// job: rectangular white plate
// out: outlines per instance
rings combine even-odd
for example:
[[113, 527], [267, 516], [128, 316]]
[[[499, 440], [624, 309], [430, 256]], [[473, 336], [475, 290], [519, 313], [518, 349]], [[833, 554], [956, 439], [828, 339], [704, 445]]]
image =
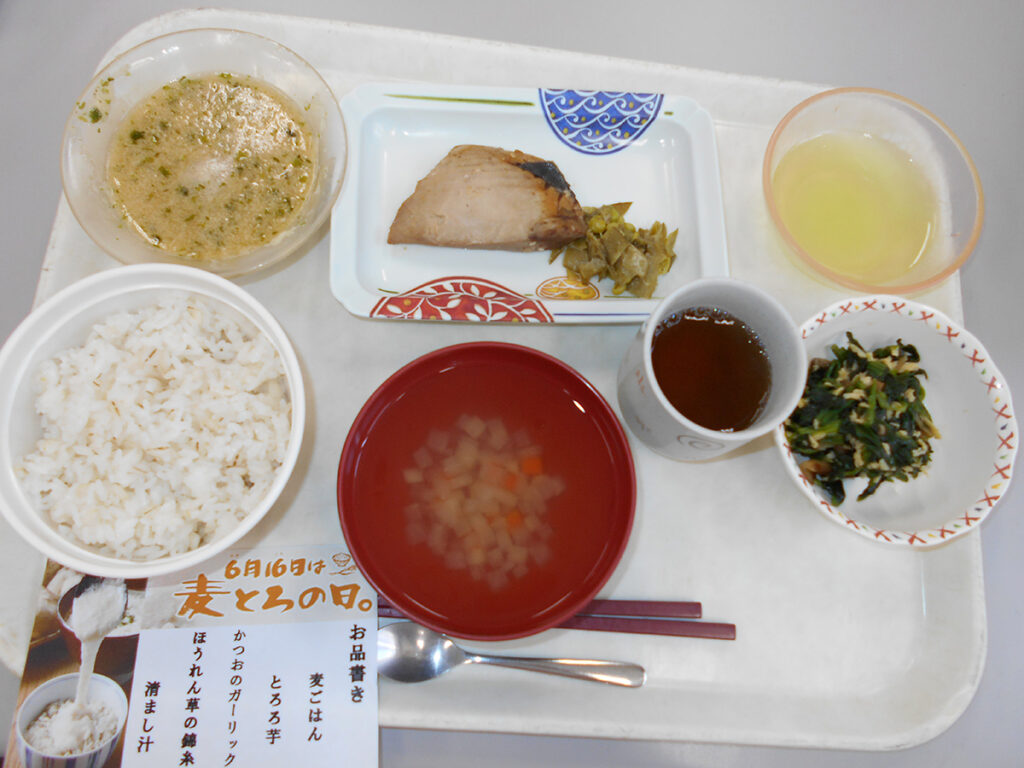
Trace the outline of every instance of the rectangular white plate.
[[[548, 322], [628, 323], [642, 321], [661, 297], [696, 277], [729, 274], [714, 125], [709, 114], [690, 98], [663, 95], [389, 83], [358, 86], [340, 100], [348, 133], [349, 156], [344, 187], [332, 215], [330, 270], [332, 293], [355, 315], [380, 318]], [[559, 260], [549, 264], [549, 252], [515, 252], [387, 244], [387, 232], [399, 207], [425, 175], [458, 144], [480, 144], [515, 149], [555, 162], [584, 206], [632, 201], [627, 219], [640, 228], [659, 220], [678, 232], [676, 264], [659, 281], [654, 299], [612, 295], [611, 280], [596, 281], [590, 298], [569, 298], [566, 274]]]

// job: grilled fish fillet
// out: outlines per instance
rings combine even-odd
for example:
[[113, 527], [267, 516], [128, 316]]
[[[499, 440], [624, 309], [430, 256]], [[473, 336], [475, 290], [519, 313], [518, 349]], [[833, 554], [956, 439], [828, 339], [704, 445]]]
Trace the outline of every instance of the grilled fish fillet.
[[476, 145], [458, 145], [428, 175], [419, 181], [414, 192], [401, 206], [390, 228], [387, 243], [412, 243], [440, 246], [518, 251], [548, 250], [562, 246], [584, 235], [586, 228], [583, 211], [560, 171], [554, 163], [521, 152]]

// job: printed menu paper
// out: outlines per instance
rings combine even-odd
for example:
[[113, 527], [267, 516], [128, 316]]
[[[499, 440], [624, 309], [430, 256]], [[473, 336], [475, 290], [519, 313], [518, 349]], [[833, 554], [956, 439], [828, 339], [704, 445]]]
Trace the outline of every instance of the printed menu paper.
[[[94, 674], [113, 678], [128, 695], [128, 710], [119, 745], [106, 765], [128, 768], [161, 768], [175, 766], [277, 766], [293, 758], [311, 766], [337, 762], [341, 756], [347, 766], [378, 766], [378, 703], [376, 657], [376, 594], [357, 570], [349, 554], [333, 545], [229, 552], [194, 569], [130, 586], [129, 622], [140, 628], [121, 637], [108, 636], [101, 645]], [[66, 629], [29, 650], [19, 703], [50, 678], [79, 671], [78, 650]], [[26, 758], [9, 747], [4, 765], [23, 766]]]
[[202, 630], [185, 628], [144, 632], [140, 638], [122, 759], [123, 768], [148, 768], [152, 766], [244, 766], [279, 765], [287, 759], [310, 765], [325, 765], [344, 754], [346, 765], [376, 765], [376, 705], [367, 676], [366, 636], [371, 634], [365, 622], [336, 621], [298, 624], [219, 626]]

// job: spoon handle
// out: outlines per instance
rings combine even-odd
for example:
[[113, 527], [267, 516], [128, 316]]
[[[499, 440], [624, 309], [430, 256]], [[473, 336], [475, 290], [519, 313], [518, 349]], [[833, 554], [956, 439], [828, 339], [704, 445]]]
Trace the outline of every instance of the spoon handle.
[[620, 662], [563, 658], [549, 659], [497, 656], [472, 653], [467, 653], [466, 663], [480, 663], [551, 674], [633, 688], [642, 686], [645, 681], [646, 675], [644, 668], [635, 664]]

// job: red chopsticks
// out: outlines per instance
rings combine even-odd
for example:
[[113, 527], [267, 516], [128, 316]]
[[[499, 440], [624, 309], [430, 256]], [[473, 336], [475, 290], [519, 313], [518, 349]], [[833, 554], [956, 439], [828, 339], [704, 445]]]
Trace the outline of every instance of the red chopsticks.
[[[570, 629], [732, 640], [736, 638], [735, 624], [697, 621], [702, 615], [702, 605], [698, 602], [595, 599], [578, 613], [559, 624], [559, 628]], [[406, 618], [402, 613], [379, 595], [378, 600], [378, 617], [383, 618]]]
[[684, 619], [664, 618], [638, 618], [611, 616], [597, 616], [575, 615], [559, 624], [559, 628], [641, 634], [664, 635], [713, 639], [736, 640], [736, 628], [734, 624], [728, 623], [707, 622]]
[[702, 615], [702, 605], [698, 602], [657, 601], [639, 600], [595, 599], [579, 611], [578, 615], [585, 616], [629, 616], [689, 619], [700, 619]]

